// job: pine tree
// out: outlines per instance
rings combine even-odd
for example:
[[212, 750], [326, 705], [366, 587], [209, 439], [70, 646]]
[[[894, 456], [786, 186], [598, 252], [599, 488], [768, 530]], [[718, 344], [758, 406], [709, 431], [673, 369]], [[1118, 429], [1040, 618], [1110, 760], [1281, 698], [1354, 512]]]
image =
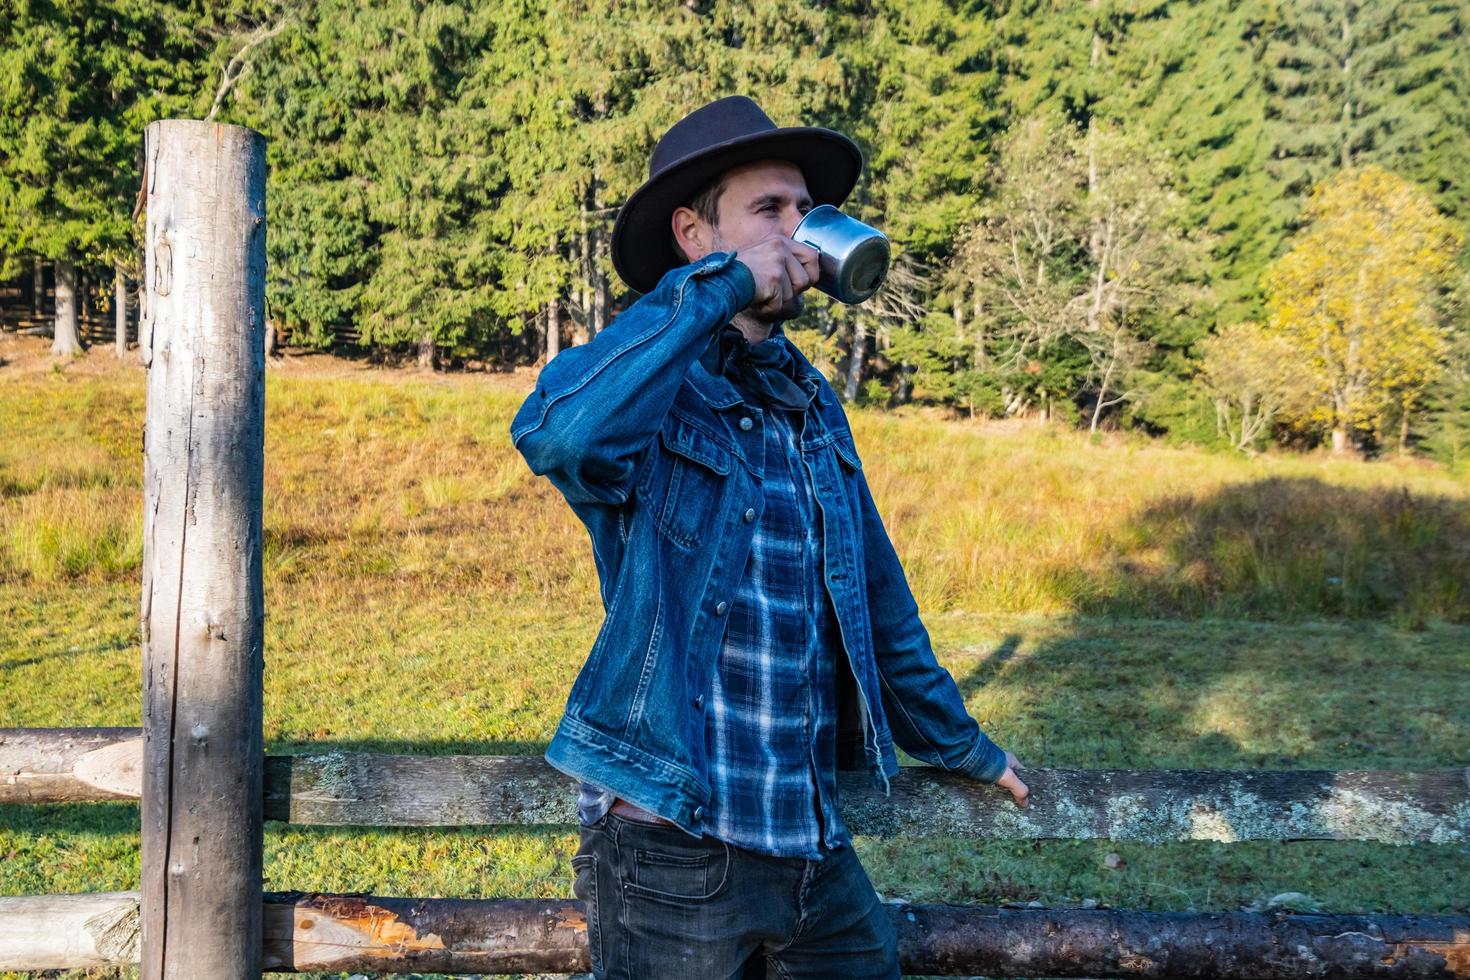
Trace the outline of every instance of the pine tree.
[[1470, 161], [1470, 45], [1465, 42], [1470, 16], [1463, 4], [1440, 0], [1302, 0], [1278, 6], [1267, 26], [1266, 73], [1270, 109], [1271, 173], [1279, 185], [1284, 217], [1291, 221], [1311, 187], [1340, 169], [1371, 162], [1405, 176], [1428, 189], [1444, 212], [1465, 219], [1470, 198], [1463, 176]]
[[461, 4], [400, 2], [366, 8], [339, 0], [322, 0], [271, 45], [256, 71], [238, 85], [234, 115], [267, 135], [271, 169], [268, 302], [273, 316], [297, 342], [329, 344], [339, 328], [353, 328], [364, 345], [381, 350], [414, 349], [421, 364], [434, 367], [441, 352], [464, 356], [482, 348], [500, 323], [494, 314], [495, 250], [485, 226], [501, 178], [484, 124], [465, 118], [457, 94], [463, 76], [487, 43], [482, 22]]
[[0, 279], [16, 276], [35, 255], [56, 262], [58, 305], [53, 354], [71, 354], [80, 350], [74, 297], [78, 266], [129, 263], [133, 256], [132, 217], [141, 165], [141, 135], [147, 123], [186, 109], [197, 86], [209, 47], [185, 30], [181, 9], [151, 0], [89, 0], [69, 5], [0, 0]]

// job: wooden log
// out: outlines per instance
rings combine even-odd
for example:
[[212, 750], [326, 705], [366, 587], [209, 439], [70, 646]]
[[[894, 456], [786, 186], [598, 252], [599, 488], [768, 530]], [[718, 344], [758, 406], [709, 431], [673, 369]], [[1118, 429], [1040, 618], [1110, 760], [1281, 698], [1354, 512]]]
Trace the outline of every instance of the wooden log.
[[[1146, 842], [1326, 839], [1395, 843], [1470, 843], [1470, 768], [1409, 773], [1397, 771], [1026, 770], [1033, 802], [1027, 811], [1016, 810], [1008, 795], [994, 787], [926, 767], [904, 767], [886, 799], [859, 773], [838, 774], [844, 817], [853, 833], [887, 836], [1025, 839], [1108, 839]], [[335, 826], [575, 825], [574, 782], [535, 756], [415, 756], [338, 752], [265, 758], [264, 817], [301, 824]], [[137, 729], [0, 729], [0, 803], [35, 803], [137, 798]]]
[[[1319, 839], [1451, 843], [1470, 841], [1470, 771], [1455, 769], [1416, 773], [1361, 771], [1246, 772], [1174, 770], [1159, 771], [1027, 769], [1032, 805], [1020, 811], [1002, 789], [927, 767], [905, 767], [893, 780], [887, 799], [860, 773], [838, 773], [843, 819], [855, 834], [973, 839], [1107, 839], [1145, 842]], [[267, 759], [267, 818], [315, 825], [432, 826], [499, 824], [575, 825], [573, 782], [536, 757], [420, 757], [333, 753]]]
[[136, 964], [139, 960], [139, 896], [136, 891], [52, 896], [0, 897], [0, 972], [83, 969]]
[[142, 736], [138, 728], [85, 728], [77, 729], [0, 729], [0, 803], [51, 803], [138, 799], [141, 792]]
[[[897, 930], [904, 973], [946, 976], [1217, 978], [1221, 980], [1294, 980], [1311, 977], [1470, 978], [1470, 916], [1293, 914], [1289, 913], [1154, 913], [1120, 910], [1045, 909], [893, 904], [884, 906]], [[579, 972], [589, 969], [584, 906], [574, 899], [447, 900], [277, 892], [263, 896], [262, 966], [278, 972], [460, 973]], [[0, 970], [33, 970], [126, 965], [137, 960], [137, 893], [0, 899]]]
[[261, 568], [264, 404], [265, 144], [261, 135], [245, 128], [191, 120], [162, 120], [146, 127], [146, 277], [150, 330], [144, 469], [142, 872], [142, 977], [146, 980], [205, 977], [233, 980], [259, 976], [262, 841], [262, 727], [263, 601]]
[[889, 906], [899, 935], [900, 958], [905, 973], [947, 976], [1210, 978], [1250, 980], [1290, 980], [1309, 977], [1470, 977], [1470, 916], [1272, 914], [1266, 913], [1153, 913], [1123, 910], [1017, 909], [932, 905], [928, 906]]

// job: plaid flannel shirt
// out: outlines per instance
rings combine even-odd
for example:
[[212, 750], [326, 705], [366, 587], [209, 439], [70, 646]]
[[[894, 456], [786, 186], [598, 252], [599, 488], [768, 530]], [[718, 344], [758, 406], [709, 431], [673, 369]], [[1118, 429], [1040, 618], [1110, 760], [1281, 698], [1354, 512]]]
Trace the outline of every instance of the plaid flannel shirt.
[[[801, 414], [781, 409], [764, 409], [766, 461], [763, 489], [765, 500], [746, 569], [734, 596], [707, 704], [705, 742], [713, 793], [707, 833], [737, 846], [771, 855], [817, 859], [851, 841], [837, 806], [835, 658], [844, 648], [821, 572], [821, 515], [799, 447]], [[593, 823], [612, 805], [614, 794], [584, 781], [577, 801], [582, 822]], [[777, 327], [767, 342], [787, 343]], [[811, 394], [815, 386], [798, 378]]]

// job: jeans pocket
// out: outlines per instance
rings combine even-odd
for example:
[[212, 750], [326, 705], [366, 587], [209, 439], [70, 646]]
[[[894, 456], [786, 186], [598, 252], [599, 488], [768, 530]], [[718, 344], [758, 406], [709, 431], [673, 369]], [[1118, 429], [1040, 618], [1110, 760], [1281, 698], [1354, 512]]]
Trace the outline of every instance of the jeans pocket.
[[594, 974], [601, 974], [604, 970], [597, 898], [597, 859], [594, 853], [581, 853], [572, 857], [570, 862], [575, 875], [573, 885], [573, 895], [584, 902], [587, 936], [591, 969]]
[[713, 847], [701, 843], [691, 847], [673, 846], [634, 847], [630, 880], [624, 883], [625, 891], [634, 895], [674, 904], [702, 903], [712, 900], [724, 890], [730, 874], [730, 857], [728, 844], [712, 840]]

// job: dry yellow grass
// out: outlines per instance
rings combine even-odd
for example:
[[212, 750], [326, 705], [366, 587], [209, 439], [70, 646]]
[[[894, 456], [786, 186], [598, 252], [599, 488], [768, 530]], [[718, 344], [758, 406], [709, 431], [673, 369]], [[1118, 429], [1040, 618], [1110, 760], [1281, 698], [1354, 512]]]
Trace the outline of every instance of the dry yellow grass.
[[[854, 411], [851, 415], [869, 478], [923, 608], [1014, 612], [1125, 612], [1134, 614], [1395, 616], [1405, 623], [1469, 619], [1470, 494], [1465, 483], [1424, 464], [1369, 463], [1285, 456], [1244, 459], [1124, 439], [1097, 446], [1070, 432], [945, 421], [917, 412]], [[494, 593], [501, 602], [571, 603], [583, 613], [593, 589], [584, 536], [547, 482], [532, 478], [506, 437], [509, 418], [530, 384], [530, 375], [437, 377], [383, 372], [316, 357], [270, 375], [268, 398], [266, 524], [268, 573], [296, 599], [310, 601], [313, 588], [372, 596]], [[138, 567], [142, 373], [96, 356], [56, 371], [8, 369], [0, 378], [7, 432], [0, 444], [0, 579], [40, 582], [127, 577]]]

